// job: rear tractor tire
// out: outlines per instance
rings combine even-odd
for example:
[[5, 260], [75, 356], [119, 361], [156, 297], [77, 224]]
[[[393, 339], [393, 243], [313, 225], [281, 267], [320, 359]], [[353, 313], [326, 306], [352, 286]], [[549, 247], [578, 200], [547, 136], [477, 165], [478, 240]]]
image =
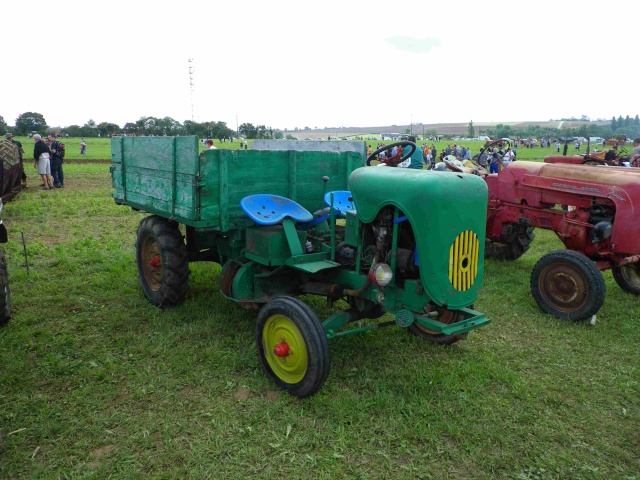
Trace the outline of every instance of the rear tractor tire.
[[140, 281], [145, 295], [149, 302], [155, 306], [164, 307], [178, 305], [184, 301], [188, 287], [188, 279], [190, 272], [188, 266], [188, 257], [184, 239], [176, 223], [155, 215], [143, 218], [137, 231], [136, 256]]
[[537, 262], [531, 274], [530, 285], [533, 296], [536, 302], [543, 311], [560, 318], [574, 321], [587, 320], [597, 313], [604, 303], [605, 297], [605, 284], [604, 279], [594, 262], [582, 254], [569, 250], [561, 250], [548, 253]]
[[623, 291], [640, 296], [640, 265], [636, 263], [637, 264], [629, 264], [619, 267], [613, 267], [612, 272], [614, 279]]

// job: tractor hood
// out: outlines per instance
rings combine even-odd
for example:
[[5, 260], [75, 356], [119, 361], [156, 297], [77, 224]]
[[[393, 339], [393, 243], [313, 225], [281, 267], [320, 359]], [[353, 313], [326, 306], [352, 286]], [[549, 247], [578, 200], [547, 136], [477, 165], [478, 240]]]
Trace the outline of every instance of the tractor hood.
[[435, 303], [455, 309], [467, 306], [475, 301], [482, 284], [487, 204], [488, 195], [486, 182], [478, 176], [469, 174], [383, 167], [366, 167], [354, 170], [349, 179], [349, 185], [360, 220], [365, 223], [372, 223], [381, 209], [386, 206], [396, 206], [410, 223], [415, 235], [421, 280], [426, 292]]

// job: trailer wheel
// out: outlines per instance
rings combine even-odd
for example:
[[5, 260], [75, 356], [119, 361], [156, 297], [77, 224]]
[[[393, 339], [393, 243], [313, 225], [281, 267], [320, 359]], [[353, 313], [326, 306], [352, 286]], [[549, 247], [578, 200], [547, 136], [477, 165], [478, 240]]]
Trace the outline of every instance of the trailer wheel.
[[314, 312], [302, 301], [293, 297], [281, 296], [269, 301], [261, 310], [258, 316], [256, 331], [256, 344], [261, 365], [269, 377], [280, 387], [297, 397], [304, 397], [317, 393], [329, 375], [330, 361], [327, 337], [320, 322]]
[[603, 305], [605, 297], [605, 283], [602, 275], [593, 262], [585, 256], [577, 252], [569, 250], [561, 250], [548, 253], [537, 262], [531, 274], [530, 283], [532, 293], [536, 302], [542, 310], [557, 317], [574, 321], [585, 320], [596, 314]]
[[[450, 345], [462, 339], [466, 338], [467, 334], [459, 335], [445, 335], [426, 328], [420, 325], [416, 322], [413, 322], [408, 328], [410, 332], [414, 335], [436, 343], [440, 345]], [[437, 320], [448, 325], [464, 319], [464, 315], [461, 313], [436, 307], [440, 314]]]
[[629, 293], [640, 295], [640, 266], [637, 264], [628, 264], [621, 267], [613, 267], [612, 272], [614, 279], [621, 289]]
[[504, 260], [515, 260], [521, 257], [529, 249], [531, 244], [535, 238], [534, 227], [530, 227], [520, 228], [516, 224], [510, 223], [503, 226], [503, 231], [506, 230], [506, 233], [501, 236], [501, 240], [504, 240], [504, 243], [493, 242], [489, 240], [486, 241], [485, 250], [485, 258]]
[[12, 317], [11, 307], [8, 271], [4, 249], [0, 248], [0, 326], [6, 325]]
[[162, 307], [177, 305], [183, 302], [188, 288], [188, 279], [190, 272], [188, 266], [188, 257], [183, 237], [176, 223], [158, 216], [149, 216], [142, 220], [137, 231], [136, 254], [139, 276], [145, 296], [151, 304]]

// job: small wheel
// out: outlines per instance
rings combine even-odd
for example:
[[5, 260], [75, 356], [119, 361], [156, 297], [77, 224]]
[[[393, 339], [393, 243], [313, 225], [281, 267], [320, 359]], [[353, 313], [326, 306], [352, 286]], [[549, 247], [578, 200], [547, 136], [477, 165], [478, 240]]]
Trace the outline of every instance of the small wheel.
[[6, 325], [11, 318], [12, 313], [11, 308], [9, 282], [8, 271], [4, 249], [0, 248], [0, 326]]
[[145, 296], [151, 304], [162, 307], [177, 305], [183, 302], [188, 288], [188, 279], [190, 272], [188, 266], [188, 256], [182, 235], [177, 224], [158, 216], [149, 216], [141, 221], [137, 233], [136, 254], [139, 276]]
[[502, 233], [499, 242], [486, 241], [485, 250], [485, 258], [504, 260], [516, 260], [529, 250], [531, 244], [535, 238], [534, 227], [520, 226], [514, 223], [503, 224]]
[[[459, 335], [445, 335], [426, 328], [420, 325], [416, 322], [413, 322], [408, 328], [410, 332], [414, 335], [436, 343], [442, 345], [449, 345], [466, 338], [467, 334]], [[463, 319], [463, 313], [444, 309], [438, 306], [436, 309], [439, 313], [438, 321], [449, 325]]]
[[297, 397], [304, 397], [317, 393], [329, 375], [330, 361], [327, 337], [319, 320], [312, 310], [302, 301], [293, 297], [281, 296], [270, 300], [261, 310], [258, 316], [256, 331], [256, 341], [260, 362], [267, 375], [280, 387]]
[[604, 303], [605, 295], [605, 286], [604, 279], [594, 263], [585, 256], [577, 252], [569, 250], [561, 250], [548, 253], [537, 262], [531, 274], [530, 284], [533, 297], [542, 310], [557, 317], [574, 321], [585, 320], [590, 318], [597, 313]]
[[612, 272], [614, 279], [621, 289], [629, 293], [640, 295], [640, 266], [637, 264], [628, 264], [621, 267], [613, 267]]

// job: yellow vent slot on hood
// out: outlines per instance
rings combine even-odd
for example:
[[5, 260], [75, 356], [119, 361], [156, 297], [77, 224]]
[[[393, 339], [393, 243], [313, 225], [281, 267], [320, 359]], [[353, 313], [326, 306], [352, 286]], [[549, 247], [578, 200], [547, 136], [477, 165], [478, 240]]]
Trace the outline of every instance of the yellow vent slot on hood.
[[471, 230], [464, 231], [455, 239], [450, 248], [449, 267], [449, 279], [455, 289], [462, 292], [467, 290], [474, 284], [478, 271], [479, 241], [477, 235]]

